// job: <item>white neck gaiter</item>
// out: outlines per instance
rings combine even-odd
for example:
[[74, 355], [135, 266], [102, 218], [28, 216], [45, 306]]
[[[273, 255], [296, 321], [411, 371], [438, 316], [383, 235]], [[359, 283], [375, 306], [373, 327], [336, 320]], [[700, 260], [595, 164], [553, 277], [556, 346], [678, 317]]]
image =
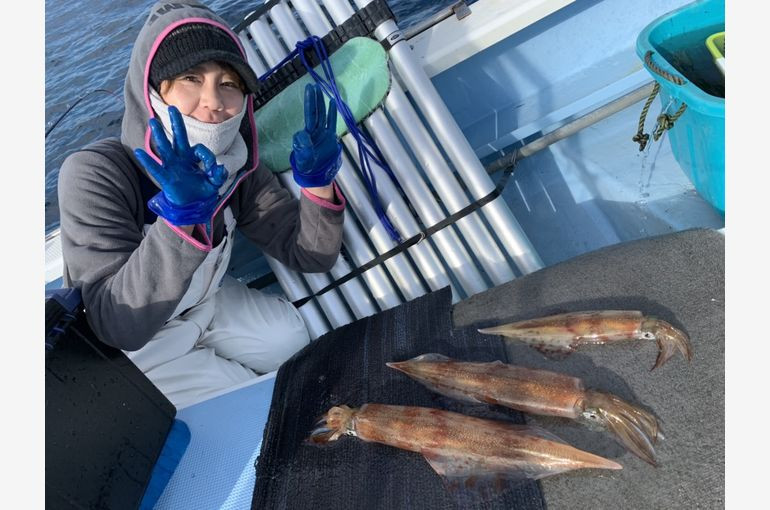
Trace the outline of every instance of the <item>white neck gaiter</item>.
[[[204, 145], [215, 154], [217, 163], [223, 165], [229, 173], [225, 182], [220, 188], [220, 193], [224, 193], [233, 181], [238, 170], [244, 166], [248, 157], [248, 150], [245, 142], [239, 131], [240, 125], [247, 108], [247, 97], [246, 95], [241, 111], [231, 118], [217, 124], [205, 123], [186, 115], [182, 114], [190, 146], [192, 147], [199, 143]], [[168, 108], [156, 91], [150, 86], [150, 98], [152, 106], [164, 128], [167, 137], [173, 144], [173, 138]]]

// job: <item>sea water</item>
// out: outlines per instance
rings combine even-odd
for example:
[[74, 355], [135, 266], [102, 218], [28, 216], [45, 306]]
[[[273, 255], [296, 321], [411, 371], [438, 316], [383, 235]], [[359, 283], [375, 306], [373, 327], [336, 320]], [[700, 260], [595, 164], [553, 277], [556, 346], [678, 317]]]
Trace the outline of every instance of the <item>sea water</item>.
[[[126, 0], [119, 2], [106, 2], [102, 0], [74, 0], [66, 1], [46, 0], [45, 7], [45, 132], [51, 130], [45, 139], [45, 216], [46, 234], [59, 227], [59, 213], [56, 187], [59, 168], [66, 157], [89, 143], [102, 138], [119, 136], [123, 106], [123, 85], [133, 43], [148, 14], [153, 1]], [[404, 29], [417, 23], [453, 4], [457, 0], [387, 0], [399, 26]], [[261, 4], [262, 0], [202, 0], [233, 27]], [[54, 127], [55, 122], [71, 107], [71, 111]]]

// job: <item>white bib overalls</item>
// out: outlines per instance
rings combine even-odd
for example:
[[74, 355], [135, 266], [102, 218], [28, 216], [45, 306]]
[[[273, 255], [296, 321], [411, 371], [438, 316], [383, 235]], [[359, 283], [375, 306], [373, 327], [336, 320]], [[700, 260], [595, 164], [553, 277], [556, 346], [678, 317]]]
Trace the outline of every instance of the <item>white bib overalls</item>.
[[309, 343], [309, 335], [303, 320], [294, 306], [280, 296], [270, 296], [248, 287], [236, 279], [226, 274], [232, 251], [236, 222], [228, 206], [224, 211], [226, 234], [217, 247], [213, 248], [194, 273], [188, 289], [169, 320], [143, 348], [126, 354], [175, 406], [180, 407], [254, 378], [260, 373], [276, 370], [285, 360]]

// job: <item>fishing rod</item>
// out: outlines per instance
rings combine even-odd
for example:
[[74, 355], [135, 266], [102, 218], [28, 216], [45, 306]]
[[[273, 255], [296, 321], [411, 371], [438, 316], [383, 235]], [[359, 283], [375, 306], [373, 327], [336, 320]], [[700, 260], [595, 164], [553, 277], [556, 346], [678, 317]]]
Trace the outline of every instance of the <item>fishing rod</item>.
[[70, 111], [82, 101], [89, 96], [95, 93], [100, 92], [108, 93], [116, 99], [120, 99], [115, 93], [109, 90], [105, 89], [94, 89], [84, 95], [77, 100], [46, 130], [45, 135], [45, 139], [53, 130], [64, 118]]

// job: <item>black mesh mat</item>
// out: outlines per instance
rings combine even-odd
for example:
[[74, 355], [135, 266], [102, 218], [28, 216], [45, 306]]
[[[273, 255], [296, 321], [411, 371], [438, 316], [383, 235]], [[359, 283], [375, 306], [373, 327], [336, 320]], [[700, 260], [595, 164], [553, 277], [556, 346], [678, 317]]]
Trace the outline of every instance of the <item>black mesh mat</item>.
[[460, 501], [446, 490], [441, 479], [420, 454], [344, 436], [327, 447], [304, 444], [318, 417], [334, 405], [345, 404], [355, 408], [367, 402], [440, 408], [484, 418], [524, 423], [521, 413], [504, 408], [467, 404], [437, 396], [403, 374], [385, 366], [385, 361], [399, 361], [432, 351], [460, 359], [478, 361], [507, 360], [504, 347], [497, 337], [480, 335], [472, 328], [451, 331], [451, 292], [446, 288], [395, 308], [355, 322], [325, 335], [302, 350], [284, 364], [278, 372], [270, 411], [257, 467], [257, 474], [252, 509], [301, 508], [305, 509], [498, 508], [545, 509], [539, 482], [527, 481], [505, 487], [493, 499]]

